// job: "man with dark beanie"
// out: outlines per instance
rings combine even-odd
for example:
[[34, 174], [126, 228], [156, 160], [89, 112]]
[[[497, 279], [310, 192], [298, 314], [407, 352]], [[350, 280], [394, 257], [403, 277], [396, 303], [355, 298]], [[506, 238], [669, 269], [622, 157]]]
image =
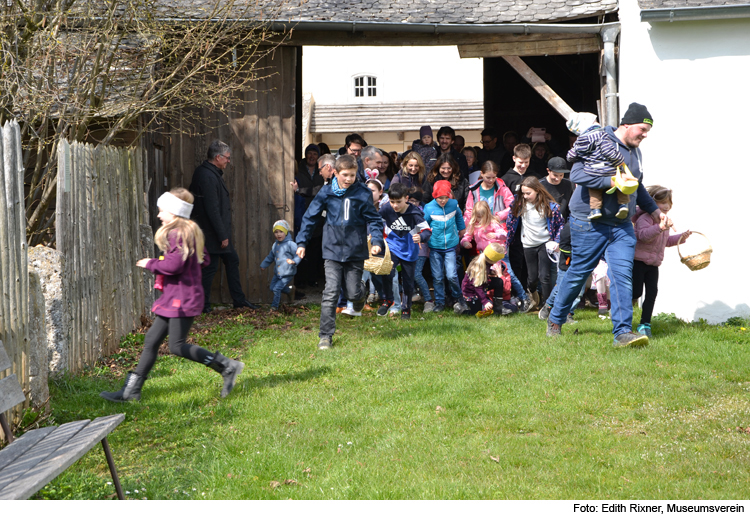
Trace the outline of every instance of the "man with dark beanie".
[[556, 337], [561, 334], [561, 329], [582, 286], [606, 252], [609, 270], [611, 301], [611, 313], [615, 347], [648, 345], [648, 337], [632, 332], [632, 272], [636, 240], [631, 219], [637, 205], [661, 223], [666, 221], [666, 216], [660, 210], [642, 183], [641, 154], [639, 146], [653, 126], [653, 118], [644, 105], [632, 103], [624, 114], [619, 127], [606, 126], [605, 131], [616, 144], [627, 165], [640, 184], [636, 192], [631, 195], [627, 217], [621, 220], [616, 217], [619, 208], [616, 196], [605, 194], [602, 203], [602, 217], [595, 220], [587, 220], [590, 212], [588, 188], [609, 189], [614, 184], [609, 176], [597, 176], [586, 173], [581, 159], [575, 162], [571, 171], [571, 181], [578, 184], [570, 201], [570, 217], [572, 252], [575, 257], [561, 282], [556, 300], [548, 319], [547, 336]]

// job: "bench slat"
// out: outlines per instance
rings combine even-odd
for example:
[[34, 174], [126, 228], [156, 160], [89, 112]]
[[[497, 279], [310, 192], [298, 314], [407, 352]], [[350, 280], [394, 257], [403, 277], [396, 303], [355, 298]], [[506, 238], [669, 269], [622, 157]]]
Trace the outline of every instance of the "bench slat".
[[22, 436], [18, 438], [11, 444], [0, 450], [0, 473], [11, 463], [22, 456], [30, 449], [40, 441], [55, 430], [58, 426], [46, 427], [48, 428], [37, 429], [29, 431]]
[[0, 498], [4, 498], [5, 493], [12, 490], [14, 481], [20, 478], [28, 471], [38, 465], [53, 454], [57, 449], [71, 438], [87, 424], [89, 420], [80, 421], [67, 423], [60, 426], [45, 438], [39, 442], [21, 458], [8, 465], [0, 474]]
[[[52, 451], [48, 449], [40, 449], [47, 455], [42, 458], [34, 454], [35, 448], [29, 455], [29, 459], [34, 459], [34, 463], [19, 465], [19, 472], [23, 466], [24, 471], [16, 476], [13, 480], [4, 485], [0, 481], [0, 499], [25, 499], [31, 496], [78, 460], [117, 427], [125, 418], [125, 414], [119, 414], [104, 417], [100, 417], [91, 422], [87, 420], [73, 423], [82, 425], [71, 435], [60, 435]], [[68, 424], [59, 427], [58, 431], [64, 427]]]
[[25, 401], [25, 396], [17, 379], [15, 373], [9, 376], [0, 380], [0, 412], [4, 412]]
[[2, 341], [0, 339], [0, 372], [4, 371], [11, 367], [11, 362]]

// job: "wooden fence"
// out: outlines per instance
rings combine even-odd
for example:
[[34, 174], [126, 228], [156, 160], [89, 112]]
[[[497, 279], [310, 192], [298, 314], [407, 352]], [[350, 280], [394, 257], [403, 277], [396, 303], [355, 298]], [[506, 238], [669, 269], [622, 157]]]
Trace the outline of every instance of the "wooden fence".
[[148, 313], [153, 296], [151, 273], [135, 266], [137, 259], [154, 255], [152, 231], [142, 226], [148, 222], [144, 190], [144, 168], [142, 148], [124, 149], [62, 142], [59, 149], [56, 219], [57, 248], [62, 254], [63, 326], [67, 333], [69, 359], [65, 369], [74, 372], [117, 349], [121, 337], [141, 325], [141, 316]]
[[[28, 253], [26, 241], [26, 227], [24, 203], [24, 176], [19, 125], [14, 121], [8, 121], [0, 130], [0, 339], [4, 344], [13, 365], [7, 374], [15, 373], [23, 389], [29, 390], [29, 370], [26, 364], [28, 353], [29, 294]], [[0, 372], [0, 377], [5, 377], [6, 372]]]

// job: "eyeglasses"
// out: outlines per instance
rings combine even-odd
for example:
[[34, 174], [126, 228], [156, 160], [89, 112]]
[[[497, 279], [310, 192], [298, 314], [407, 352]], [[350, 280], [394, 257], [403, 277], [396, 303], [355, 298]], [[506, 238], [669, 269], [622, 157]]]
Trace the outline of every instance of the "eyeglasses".
[[480, 143], [483, 144], [488, 144], [494, 142], [492, 141], [496, 141], [497, 138], [492, 138], [494, 139], [486, 140], [481, 140]]
[[228, 161], [226, 162], [231, 162], [230, 155], [222, 154], [218, 155], [226, 159]]

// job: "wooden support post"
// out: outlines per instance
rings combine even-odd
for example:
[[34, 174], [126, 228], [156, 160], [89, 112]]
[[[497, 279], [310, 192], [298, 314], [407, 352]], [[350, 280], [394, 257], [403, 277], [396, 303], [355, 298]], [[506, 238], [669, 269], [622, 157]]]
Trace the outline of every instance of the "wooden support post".
[[533, 88], [567, 121], [575, 112], [557, 93], [551, 88], [518, 56], [502, 56], [519, 74]]

